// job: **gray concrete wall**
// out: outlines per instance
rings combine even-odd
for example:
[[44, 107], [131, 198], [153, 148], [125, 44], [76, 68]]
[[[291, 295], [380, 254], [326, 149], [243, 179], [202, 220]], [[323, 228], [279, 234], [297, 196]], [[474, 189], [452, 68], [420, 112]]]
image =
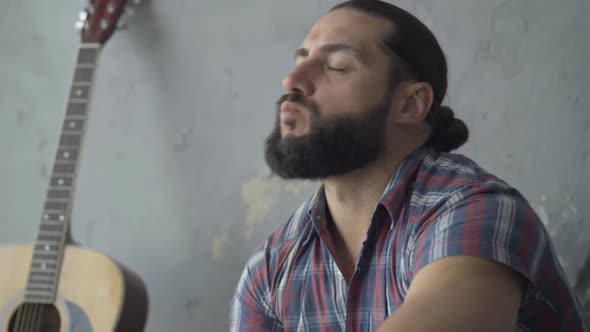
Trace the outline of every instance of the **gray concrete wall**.
[[[149, 288], [152, 303], [146, 331], [227, 331], [228, 304], [243, 263], [254, 246], [286, 219], [316, 184], [271, 181], [262, 154], [262, 143], [273, 123], [273, 103], [281, 93], [281, 78], [292, 68], [292, 53], [315, 20], [337, 1], [317, 0], [273, 0], [232, 1], [152, 0], [131, 23], [128, 31], [118, 32], [102, 51], [74, 210], [73, 235], [81, 244], [110, 255], [140, 273]], [[441, 1], [429, 0], [395, 2], [414, 13], [434, 30], [448, 56], [450, 67], [449, 103], [468, 124], [472, 133], [470, 143], [460, 150], [522, 191], [547, 225], [572, 285], [590, 250], [590, 78], [590, 19], [590, 2], [582, 0]], [[79, 38], [72, 27], [83, 0], [48, 1], [0, 0], [0, 221], [0, 244], [32, 242], [34, 238], [62, 119]]]

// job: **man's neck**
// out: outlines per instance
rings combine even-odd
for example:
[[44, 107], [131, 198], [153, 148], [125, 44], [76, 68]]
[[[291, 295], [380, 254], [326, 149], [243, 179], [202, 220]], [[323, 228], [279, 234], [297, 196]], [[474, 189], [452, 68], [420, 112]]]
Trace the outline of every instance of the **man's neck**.
[[397, 168], [399, 163], [390, 163], [388, 168], [384, 162], [376, 162], [364, 168], [345, 175], [328, 178], [323, 181], [325, 194], [328, 208], [337, 229], [341, 232], [349, 233], [352, 232], [356, 233], [361, 230], [368, 228], [375, 207], [382, 195], [389, 180]]
[[387, 153], [388, 157], [379, 159], [363, 168], [350, 173], [325, 179], [323, 181], [327, 205], [336, 229], [345, 239], [353, 236], [364, 237], [369, 226], [376, 206], [380, 199], [389, 181], [403, 160], [417, 148], [415, 147], [395, 153]]

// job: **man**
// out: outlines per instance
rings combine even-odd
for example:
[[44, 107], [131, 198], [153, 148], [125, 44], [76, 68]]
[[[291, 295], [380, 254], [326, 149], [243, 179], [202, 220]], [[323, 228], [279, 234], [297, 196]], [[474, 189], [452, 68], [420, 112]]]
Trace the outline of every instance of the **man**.
[[576, 332], [586, 330], [579, 307], [554, 252], [547, 232], [521, 193], [463, 156], [449, 153], [467, 141], [468, 132], [463, 122], [455, 118], [451, 109], [441, 105], [447, 89], [447, 69], [445, 57], [432, 33], [412, 15], [390, 4], [379, 1], [349, 1], [335, 7], [317, 22], [296, 52], [296, 66], [283, 82], [286, 94], [278, 102], [276, 127], [266, 142], [265, 159], [274, 173], [286, 179], [319, 179], [322, 183], [316, 194], [303, 204], [284, 225], [269, 236], [250, 257], [236, 290], [232, 305], [230, 331], [330, 331], [455, 332], [459, 331], [500, 332], [524, 331], [539, 332]]

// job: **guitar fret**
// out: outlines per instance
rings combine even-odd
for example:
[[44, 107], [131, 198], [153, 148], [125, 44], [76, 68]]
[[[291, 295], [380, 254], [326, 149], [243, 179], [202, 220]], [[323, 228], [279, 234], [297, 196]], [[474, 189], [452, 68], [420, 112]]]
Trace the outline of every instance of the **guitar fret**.
[[48, 294], [33, 294], [27, 293], [24, 298], [26, 302], [31, 302], [36, 303], [34, 302], [47, 303], [51, 303], [52, 301], [52, 294], [46, 295]]
[[[40, 269], [45, 270], [48, 268], [56, 268], [58, 267], [54, 264], [58, 260], [47, 260], [47, 262], [45, 263], [43, 263], [39, 260], [34, 260], [35, 264], [35, 268], [42, 268]], [[49, 253], [57, 255], [59, 254], [59, 252], [54, 250], [55, 251], [33, 251], [36, 253]], [[42, 264], [45, 264], [45, 268], [44, 268]]]
[[70, 98], [69, 102], [74, 103], [79, 103], [86, 104], [88, 103], [88, 99], [84, 98]]
[[63, 223], [47, 224], [49, 223], [42, 222], [40, 226], [40, 231], [49, 232], [60, 232], [64, 230], [65, 226], [65, 224]]
[[94, 71], [94, 67], [79, 67], [75, 69], [74, 77], [74, 81], [77, 82], [91, 82]]
[[47, 194], [47, 197], [50, 198], [62, 198], [69, 199], [70, 193], [70, 191], [68, 190], [49, 190]]
[[92, 84], [92, 82], [78, 81], [73, 81], [72, 83], [72, 87], [90, 87]]
[[31, 267], [29, 271], [32, 272], [50, 271], [56, 271], [56, 269], [55, 268], [49, 269], [50, 268], [36, 267]]
[[68, 190], [49, 190], [47, 193], [47, 197], [52, 198], [70, 198], [70, 191]]
[[53, 169], [53, 173], [55, 174], [66, 173], [74, 173], [76, 165], [75, 163], [69, 163], [67, 164], [55, 164]]
[[57, 160], [63, 163], [72, 163], [77, 161], [78, 157], [78, 151], [79, 150], [70, 148], [71, 149], [58, 149], [56, 156]]
[[56, 274], [55, 272], [50, 272], [46, 271], [42, 272], [36, 271], [35, 272], [31, 272], [29, 275], [32, 277], [49, 277], [54, 278]]
[[[47, 197], [46, 199], [46, 203], [68, 203], [69, 201], [69, 199], [59, 198], [55, 198]], [[57, 209], [60, 210], [62, 209]]]
[[76, 66], [76, 68], [87, 68], [94, 69], [96, 65], [93, 63], [78, 63]]
[[53, 277], [40, 276], [37, 276], [33, 277], [29, 277], [27, 281], [27, 283], [45, 283], [49, 282], [53, 283], [54, 279]]
[[35, 251], [44, 252], [57, 252], [59, 247], [60, 247], [60, 243], [45, 243], [43, 244], [39, 244], [35, 245]]
[[[37, 245], [36, 243], [35, 248], [39, 247], [43, 247], [47, 245], [53, 248], [55, 247], [56, 248], [60, 246], [61, 244], [60, 242], [52, 241], [38, 241], [40, 240], [36, 241]], [[55, 251], [54, 249], [53, 251]]]
[[72, 186], [73, 180], [73, 178], [66, 176], [53, 176], [50, 180], [50, 186], [55, 187], [68, 187]]
[[80, 120], [85, 121], [87, 120], [87, 116], [83, 114], [66, 114], [65, 119], [66, 121], [75, 120]]
[[86, 103], [69, 102], [67, 107], [66, 114], [67, 115], [86, 115], [87, 103]]
[[79, 145], [81, 137], [80, 135], [67, 135], [63, 134], [65, 135], [61, 135], [59, 143], [60, 146], [75, 146]]
[[[46, 261], [46, 263], [36, 264], [38, 265], [33, 266], [33, 264], [31, 265], [30, 270], [29, 269], [30, 274], [35, 273], [53, 273], [54, 276], [57, 272], [57, 267], [56, 260], [52, 260], [54, 261]], [[56, 266], [54, 267], [49, 267], [49, 265]]]
[[40, 229], [39, 234], [39, 235], [46, 236], [51, 236], [62, 237], [60, 236], [64, 233], [61, 231], [41, 231]]
[[31, 268], [44, 270], [44, 271], [49, 269], [50, 270], [54, 270], [57, 268], [57, 264], [53, 263], [48, 264], [44, 263], [33, 263], [32, 265], [31, 263]]
[[51, 288], [49, 291], [35, 290], [31, 290], [27, 289], [26, 291], [25, 300], [29, 303], [31, 299], [48, 300], [53, 296], [53, 291]]
[[[39, 226], [39, 230], [44, 230], [43, 226], [44, 227], [64, 227], [65, 223], [66, 222], [61, 221], [47, 220], [43, 220]], [[44, 248], [47, 244], [48, 245], [50, 246], [60, 244], [58, 243], [40, 243], [40, 246], [41, 244]]]
[[37, 238], [39, 242], [40, 241], [46, 241], [61, 242], [62, 238], [62, 236], [55, 236], [43, 235], [39, 234]]
[[84, 129], [83, 127], [84, 121], [79, 119], [72, 119], [73, 115], [68, 115], [67, 119], [64, 122], [62, 129], [64, 132], [68, 130], [76, 130], [80, 131]]
[[70, 94], [70, 98], [77, 98], [88, 99], [88, 98], [90, 94], [90, 87], [88, 86], [73, 86]]
[[62, 185], [60, 186], [50, 186], [49, 185], [48, 190], [60, 190], [64, 189], [71, 190], [72, 188], [68, 186]]
[[[63, 166], [64, 168], [68, 168], [64, 166], [71, 166], [73, 167], [77, 165], [77, 162], [74, 160], [65, 159], [60, 159], [58, 154], [55, 161], [53, 174], [58, 174], [66, 172], [64, 170], [60, 171], [59, 168], [56, 172], [56, 166]], [[69, 152], [68, 154], [66, 154], [64, 155], [70, 156]], [[62, 157], [63, 158], [63, 154]]]
[[49, 221], [56, 222], [64, 222], [66, 219], [66, 214], [61, 211], [47, 210], [46, 210], [42, 217], [43, 222], [45, 223]]
[[44, 212], [41, 218], [43, 222], [55, 222], [53, 223], [61, 222], [61, 223], [65, 222], [67, 218], [67, 214], [65, 211], [57, 210], [44, 210]]
[[33, 254], [33, 259], [34, 261], [45, 262], [51, 262], [55, 260], [57, 260], [58, 256], [57, 254], [51, 254], [53, 255], [47, 254]]
[[43, 291], [27, 290], [27, 294], [25, 295], [25, 299], [37, 298], [44, 299], [48, 299], [51, 297], [52, 293], [51, 291], [47, 292], [48, 291]]
[[51, 279], [44, 280], [30, 279], [27, 282], [28, 284], [33, 285], [52, 285], [55, 283], [55, 279], [54, 281], [52, 277]]
[[69, 135], [80, 135], [80, 134], [82, 130], [77, 128], [70, 128], [62, 130], [62, 134]]
[[84, 45], [80, 48], [77, 61], [78, 64], [96, 64], [97, 57], [98, 53], [98, 49], [96, 46], [84, 47]]
[[75, 174], [69, 173], [59, 173], [53, 172], [52, 175], [52, 177], [60, 178], [61, 177], [71, 177]]
[[41, 283], [46, 282], [53, 281], [55, 277], [53, 276], [38, 276], [40, 275], [32, 276], [30, 275], [28, 279], [27, 280], [28, 283], [35, 283], [39, 282]]
[[60, 252], [57, 249], [53, 250], [51, 250], [37, 249], [33, 252], [36, 253], [40, 253], [38, 254], [45, 253], [58, 255], [59, 253]]
[[89, 86], [74, 86], [76, 87], [72, 87], [72, 89], [70, 93], [70, 100], [74, 99], [75, 98], [87, 99], [89, 96], [89, 90], [90, 92]]
[[59, 211], [59, 212], [67, 210], [67, 203], [63, 202], [46, 202], [44, 206], [45, 209], [48, 210], [55, 211]]
[[28, 285], [26, 289], [29, 292], [36, 292], [41, 293], [45, 292], [52, 293], [53, 289], [53, 287], [37, 287], [30, 285]]
[[24, 301], [28, 303], [41, 304], [47, 304], [52, 305], [55, 301], [55, 293], [35, 293], [28, 291], [27, 290], [24, 297]]

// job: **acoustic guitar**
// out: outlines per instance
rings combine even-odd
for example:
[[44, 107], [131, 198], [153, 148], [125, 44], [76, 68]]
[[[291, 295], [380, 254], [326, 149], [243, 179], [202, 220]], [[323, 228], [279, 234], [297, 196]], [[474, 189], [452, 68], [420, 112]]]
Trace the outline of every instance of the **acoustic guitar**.
[[148, 297], [145, 285], [139, 277], [121, 264], [103, 254], [77, 245], [72, 239], [69, 229], [76, 182], [83, 140], [87, 126], [89, 103], [100, 50], [116, 29], [128, 4], [123, 0], [92, 0], [80, 14], [80, 21], [76, 24], [81, 34], [81, 41], [60, 137], [42, 213], [36, 242], [32, 245], [0, 246], [0, 331], [21, 332], [100, 332], [121, 331], [128, 332], [143, 331], [148, 312]]

